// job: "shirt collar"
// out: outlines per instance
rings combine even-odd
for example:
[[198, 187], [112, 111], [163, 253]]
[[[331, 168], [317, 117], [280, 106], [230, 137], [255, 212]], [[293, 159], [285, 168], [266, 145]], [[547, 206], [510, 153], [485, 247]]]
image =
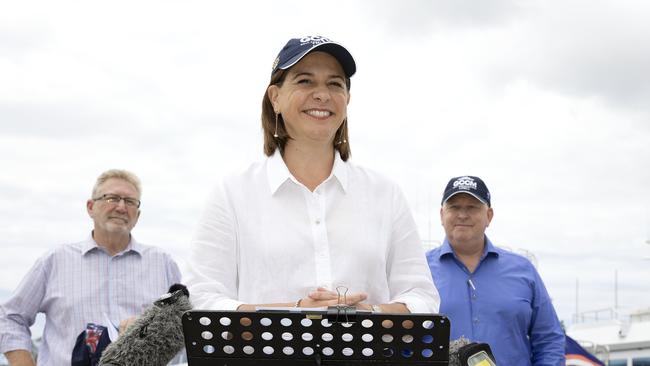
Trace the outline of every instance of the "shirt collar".
[[[99, 246], [94, 239], [91, 232], [87, 239], [82, 243], [81, 250], [82, 256], [84, 256], [88, 253], [94, 250], [101, 250]], [[130, 241], [125, 250], [115, 255], [120, 255], [125, 253], [132, 252], [131, 251], [140, 255], [141, 255], [142, 251], [142, 245], [136, 241], [132, 234]]]
[[292, 178], [292, 176], [282, 158], [280, 153], [276, 148], [276, 152], [270, 157], [267, 160], [266, 166], [268, 183], [272, 196], [285, 181]]
[[332, 173], [330, 177], [334, 176], [338, 181], [340, 185], [344, 192], [347, 192], [348, 188], [348, 174], [349, 174], [348, 170], [349, 166], [342, 160], [338, 151], [335, 151], [335, 158], [333, 166]]
[[[484, 251], [481, 257], [482, 261], [488, 254], [493, 255], [498, 257], [499, 253], [496, 248], [487, 236], [485, 236], [485, 244]], [[440, 251], [439, 258], [448, 255], [454, 255], [454, 253], [450, 243], [449, 242], [447, 236], [445, 238]]]
[[485, 236], [486, 248], [482, 257], [483, 258], [485, 258], [489, 253], [498, 257], [499, 256], [499, 252], [487, 236]]
[[[291, 180], [297, 182], [288, 169], [278, 150], [271, 156], [267, 160], [266, 166], [268, 183], [272, 195], [276, 193], [280, 186], [288, 180]], [[348, 165], [342, 160], [338, 151], [335, 151], [334, 162], [331, 174], [325, 181], [327, 181], [334, 177], [336, 178], [344, 192], [347, 192], [348, 182]]]
[[449, 242], [447, 237], [446, 236], [441, 247], [441, 249], [439, 253], [439, 258], [442, 258], [443, 256], [452, 255], [453, 257], [453, 250], [450, 243]]

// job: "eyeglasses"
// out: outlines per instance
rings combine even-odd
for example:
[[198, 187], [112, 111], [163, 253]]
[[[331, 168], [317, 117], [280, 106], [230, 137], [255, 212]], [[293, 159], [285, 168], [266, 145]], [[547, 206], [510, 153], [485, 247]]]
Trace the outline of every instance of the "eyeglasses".
[[101, 200], [108, 204], [114, 205], [118, 205], [121, 200], [123, 200], [126, 206], [130, 207], [139, 208], [141, 203], [138, 199], [127, 197], [122, 197], [118, 195], [112, 194], [105, 194], [92, 200], [95, 201]]

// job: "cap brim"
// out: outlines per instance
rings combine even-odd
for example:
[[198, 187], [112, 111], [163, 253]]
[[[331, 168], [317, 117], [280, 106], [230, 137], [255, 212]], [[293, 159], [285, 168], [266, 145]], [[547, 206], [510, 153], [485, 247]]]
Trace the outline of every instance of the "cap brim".
[[449, 195], [442, 203], [443, 205], [452, 197], [458, 194], [463, 194], [461, 193], [467, 194], [472, 196], [481, 202], [489, 207], [490, 206], [487, 202], [477, 195], [471, 192], [462, 190], [459, 190]]
[[293, 57], [277, 67], [277, 69], [288, 69], [300, 61], [306, 55], [316, 50], [328, 53], [329, 54], [336, 58], [341, 65], [345, 74], [349, 79], [356, 71], [356, 64], [351, 54], [347, 50], [346, 48], [339, 44], [332, 42], [325, 42], [323, 43], [317, 44]]

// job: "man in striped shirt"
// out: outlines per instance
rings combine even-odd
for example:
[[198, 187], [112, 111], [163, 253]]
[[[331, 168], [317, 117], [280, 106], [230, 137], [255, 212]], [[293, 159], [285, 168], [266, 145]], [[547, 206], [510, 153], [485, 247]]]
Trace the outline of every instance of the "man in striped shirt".
[[91, 323], [112, 327], [117, 330], [124, 329], [130, 322], [174, 283], [179, 283], [181, 278], [178, 266], [170, 256], [159, 249], [139, 243], [131, 236], [131, 231], [136, 224], [140, 214], [141, 183], [133, 173], [122, 170], [109, 170], [100, 175], [86, 204], [88, 213], [94, 222], [94, 228], [91, 234], [81, 242], [63, 245], [50, 251], [37, 260], [8, 301], [0, 306], [0, 352], [4, 353], [12, 366], [35, 365], [31, 352], [31, 334], [29, 328], [33, 323], [37, 313], [42, 312], [46, 317], [42, 346], [39, 351], [37, 365], [70, 365], [76, 338]]

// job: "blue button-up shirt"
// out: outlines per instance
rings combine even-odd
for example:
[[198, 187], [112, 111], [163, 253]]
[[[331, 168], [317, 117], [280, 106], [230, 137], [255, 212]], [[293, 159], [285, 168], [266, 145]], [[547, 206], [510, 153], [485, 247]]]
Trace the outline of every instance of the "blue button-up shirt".
[[540, 276], [529, 260], [522, 256], [494, 246], [486, 236], [486, 245], [479, 264], [473, 273], [456, 257], [447, 238], [441, 246], [427, 252], [427, 260], [441, 298], [440, 313], [445, 314], [451, 321], [451, 338], [456, 339], [463, 336], [473, 341], [488, 343], [493, 351], [498, 365], [511, 366], [565, 366], [564, 350], [565, 344], [565, 337], [550, 298]]

